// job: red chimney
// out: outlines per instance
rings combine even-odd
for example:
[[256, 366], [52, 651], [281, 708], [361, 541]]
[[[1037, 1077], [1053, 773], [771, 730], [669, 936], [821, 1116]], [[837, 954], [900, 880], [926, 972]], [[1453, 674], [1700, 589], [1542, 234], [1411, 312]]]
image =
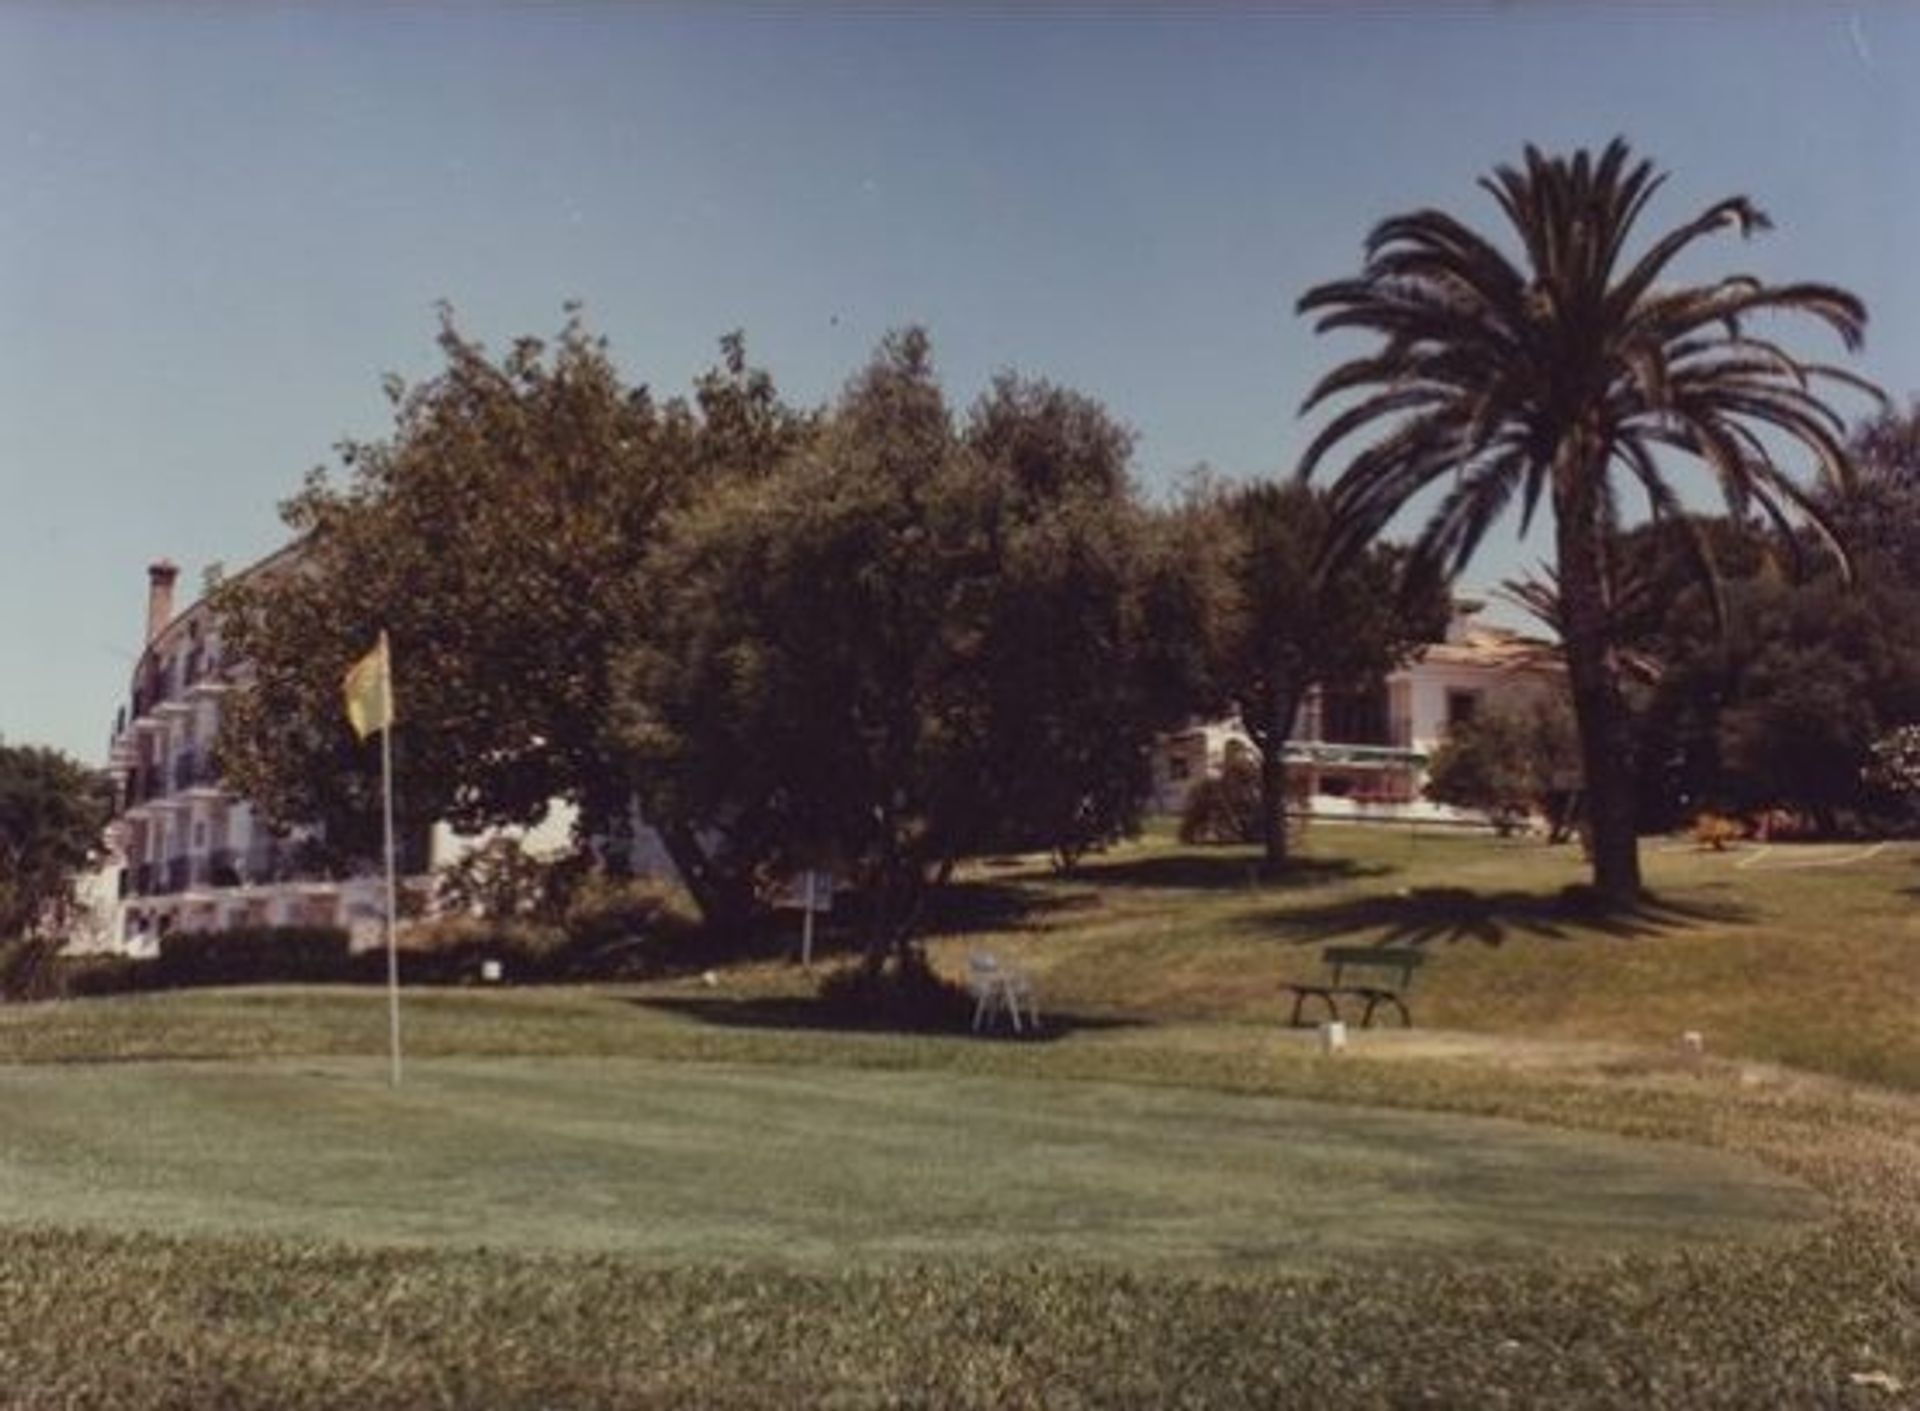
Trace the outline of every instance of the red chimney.
[[146, 641], [150, 645], [173, 617], [173, 589], [179, 570], [175, 564], [164, 559], [151, 564], [148, 569], [149, 583]]

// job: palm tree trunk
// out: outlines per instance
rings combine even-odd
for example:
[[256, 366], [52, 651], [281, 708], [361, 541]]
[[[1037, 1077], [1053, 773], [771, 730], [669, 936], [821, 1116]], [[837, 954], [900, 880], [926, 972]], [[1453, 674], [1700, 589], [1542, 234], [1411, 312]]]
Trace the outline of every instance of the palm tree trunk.
[[1591, 827], [1594, 887], [1609, 904], [1625, 906], [1639, 901], [1642, 889], [1637, 844], [1631, 723], [1611, 660], [1610, 626], [1604, 587], [1603, 526], [1598, 506], [1599, 470], [1561, 465], [1555, 490], [1557, 554], [1561, 596], [1563, 641], [1581, 749], [1587, 816]]
[[1285, 751], [1299, 703], [1299, 692], [1288, 689], [1274, 689], [1269, 694], [1269, 713], [1263, 722], [1256, 742], [1261, 752], [1262, 839], [1265, 871], [1271, 877], [1284, 872], [1290, 861], [1290, 841], [1287, 815], [1288, 797], [1288, 772], [1285, 759]]
[[1270, 876], [1283, 872], [1289, 863], [1288, 834], [1286, 814], [1286, 768], [1283, 753], [1285, 741], [1274, 738], [1271, 747], [1263, 748], [1261, 769], [1262, 825], [1261, 837], [1265, 870]]

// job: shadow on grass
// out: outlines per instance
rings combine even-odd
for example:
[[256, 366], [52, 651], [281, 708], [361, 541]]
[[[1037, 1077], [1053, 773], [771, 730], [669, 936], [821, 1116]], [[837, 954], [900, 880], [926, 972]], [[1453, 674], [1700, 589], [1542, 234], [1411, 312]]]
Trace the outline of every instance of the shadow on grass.
[[690, 997], [635, 996], [624, 1001], [635, 1006], [691, 1019], [699, 1023], [732, 1029], [852, 1033], [914, 1034], [928, 1036], [973, 1036], [984, 1040], [1011, 1039], [1023, 1042], [1053, 1042], [1077, 1032], [1146, 1027], [1143, 1021], [1125, 1018], [1044, 1012], [1038, 1030], [1014, 1036], [1003, 1023], [976, 1035], [964, 1021], [933, 1024], [905, 1022], [882, 1013], [857, 1014], [817, 998], [784, 996], [738, 999]]
[[1295, 858], [1277, 876], [1263, 877], [1259, 858], [1244, 852], [1210, 853], [1189, 851], [1116, 862], [1086, 862], [1074, 878], [1094, 886], [1246, 891], [1299, 889], [1385, 875], [1396, 869], [1383, 864], [1362, 864], [1346, 858]]
[[1581, 890], [1546, 894], [1518, 891], [1481, 892], [1466, 888], [1428, 887], [1393, 894], [1371, 895], [1327, 906], [1266, 913], [1248, 918], [1243, 924], [1303, 945], [1370, 933], [1377, 944], [1415, 946], [1472, 941], [1495, 947], [1516, 936], [1560, 941], [1585, 936], [1633, 939], [1667, 935], [1705, 925], [1752, 921], [1755, 912], [1738, 904], [1683, 902], [1648, 896], [1630, 908], [1605, 908]]
[[998, 932], [1037, 929], [1046, 918], [1059, 914], [1099, 909], [1102, 900], [1092, 888], [1073, 884], [1080, 879], [1061, 879], [1061, 883], [968, 881], [950, 884], [930, 894], [920, 933], [929, 936], [951, 936], [982, 932]]

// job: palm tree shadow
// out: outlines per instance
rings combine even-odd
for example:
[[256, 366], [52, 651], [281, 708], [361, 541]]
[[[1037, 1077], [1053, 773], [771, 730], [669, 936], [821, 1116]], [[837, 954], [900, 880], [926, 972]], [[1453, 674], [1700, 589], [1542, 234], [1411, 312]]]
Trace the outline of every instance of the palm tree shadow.
[[1293, 858], [1278, 875], [1263, 875], [1259, 857], [1242, 852], [1183, 852], [1119, 861], [1085, 862], [1077, 875], [1092, 885], [1180, 890], [1235, 890], [1302, 889], [1385, 875], [1396, 869], [1384, 864], [1362, 864], [1346, 858]]
[[1545, 894], [1512, 890], [1485, 892], [1456, 887], [1422, 887], [1391, 894], [1375, 894], [1319, 907], [1265, 913], [1247, 918], [1243, 925], [1303, 944], [1370, 934], [1376, 944], [1421, 947], [1470, 941], [1496, 947], [1516, 936], [1555, 941], [1594, 936], [1634, 940], [1668, 935], [1701, 926], [1737, 924], [1754, 919], [1752, 909], [1733, 903], [1684, 902], [1648, 895], [1630, 907], [1604, 907], [1583, 887]]

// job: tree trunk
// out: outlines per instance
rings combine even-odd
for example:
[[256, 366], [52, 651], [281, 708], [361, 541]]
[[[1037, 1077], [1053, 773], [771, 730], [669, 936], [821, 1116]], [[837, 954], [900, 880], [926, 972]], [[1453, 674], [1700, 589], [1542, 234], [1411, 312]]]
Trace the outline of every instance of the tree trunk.
[[1557, 552], [1563, 641], [1581, 750], [1586, 816], [1591, 832], [1594, 887], [1609, 904], [1627, 906], [1638, 902], [1642, 890], [1637, 844], [1631, 723], [1611, 659], [1610, 622], [1605, 590], [1604, 523], [1598, 507], [1604, 458], [1587, 456], [1582, 464], [1565, 452], [1556, 470], [1555, 500]]
[[682, 883], [694, 901], [708, 930], [724, 937], [730, 932], [737, 941], [741, 931], [752, 921], [754, 908], [751, 889], [741, 877], [714, 864], [699, 841], [694, 829], [682, 823], [656, 823], [655, 827]]
[[1290, 861], [1290, 839], [1287, 815], [1288, 797], [1288, 775], [1285, 752], [1299, 701], [1299, 692], [1275, 690], [1270, 697], [1269, 713], [1260, 730], [1261, 773], [1263, 868], [1268, 876], [1277, 876], [1285, 871]]
[[903, 959], [909, 950], [921, 920], [929, 879], [919, 861], [893, 854], [877, 866], [869, 898], [869, 912], [865, 919], [864, 963], [870, 973], [879, 974], [888, 959]]

